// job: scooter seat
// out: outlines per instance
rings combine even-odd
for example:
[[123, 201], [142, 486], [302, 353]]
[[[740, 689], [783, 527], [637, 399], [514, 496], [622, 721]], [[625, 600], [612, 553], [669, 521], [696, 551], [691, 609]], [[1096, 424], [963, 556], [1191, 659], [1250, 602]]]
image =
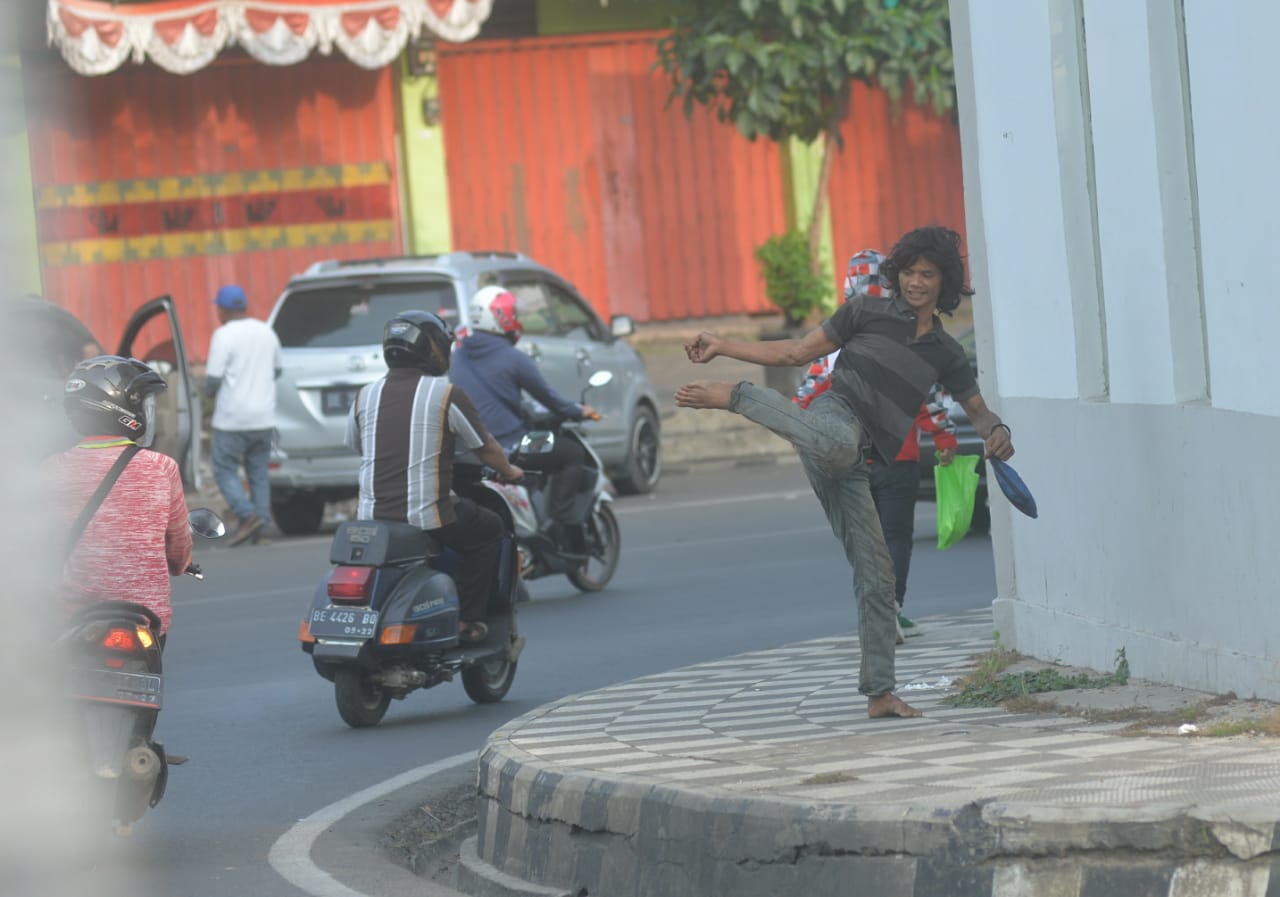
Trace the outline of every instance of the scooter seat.
[[367, 566], [380, 566], [424, 560], [439, 553], [440, 547], [428, 532], [412, 524], [374, 520], [357, 520], [341, 522], [331, 545], [330, 562], [336, 564]]

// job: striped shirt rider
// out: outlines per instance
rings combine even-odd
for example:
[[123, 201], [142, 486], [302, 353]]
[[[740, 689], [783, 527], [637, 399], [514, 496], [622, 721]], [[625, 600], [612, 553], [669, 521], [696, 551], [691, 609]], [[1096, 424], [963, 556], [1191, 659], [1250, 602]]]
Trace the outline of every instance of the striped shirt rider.
[[488, 432], [470, 399], [444, 377], [428, 377], [411, 368], [390, 368], [385, 378], [361, 388], [348, 416], [346, 445], [361, 454], [358, 518], [406, 522], [429, 531], [454, 523], [456, 499], [451, 493], [455, 448], [473, 450], [483, 446]]

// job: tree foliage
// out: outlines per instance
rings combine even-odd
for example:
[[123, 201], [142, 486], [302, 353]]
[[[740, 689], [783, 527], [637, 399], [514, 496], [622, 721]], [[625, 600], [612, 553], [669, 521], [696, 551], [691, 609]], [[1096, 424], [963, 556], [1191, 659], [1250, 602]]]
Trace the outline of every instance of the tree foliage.
[[744, 136], [753, 139], [762, 135], [778, 141], [793, 137], [809, 142], [837, 129], [851, 82], [858, 80], [882, 87], [896, 102], [910, 89], [917, 104], [931, 104], [940, 115], [954, 107], [954, 72], [950, 42], [947, 0], [685, 0], [673, 21], [671, 33], [658, 43], [659, 64], [672, 79], [672, 99], [683, 98], [686, 115], [698, 104], [713, 108], [721, 121], [733, 123]]
[[[762, 135], [779, 142], [795, 137], [807, 143], [825, 136], [822, 163], [808, 229], [808, 248], [812, 273], [820, 272], [819, 246], [834, 145], [838, 145], [852, 83], [859, 80], [884, 89], [896, 104], [909, 89], [917, 105], [931, 104], [939, 115], [955, 108], [954, 79], [947, 0], [681, 0], [668, 35], [658, 43], [658, 64], [672, 80], [669, 102], [682, 98], [686, 116], [703, 105], [752, 141]], [[803, 305], [814, 300], [791, 296], [777, 303], [790, 318], [803, 317]]]

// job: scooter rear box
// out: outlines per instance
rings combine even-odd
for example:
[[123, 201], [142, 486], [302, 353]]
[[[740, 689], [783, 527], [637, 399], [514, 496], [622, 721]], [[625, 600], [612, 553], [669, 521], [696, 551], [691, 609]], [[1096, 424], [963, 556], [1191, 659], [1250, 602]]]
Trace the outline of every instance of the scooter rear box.
[[371, 520], [357, 520], [341, 522], [331, 544], [330, 562], [336, 564], [381, 566], [425, 559], [434, 553], [433, 540], [427, 532], [411, 524]]

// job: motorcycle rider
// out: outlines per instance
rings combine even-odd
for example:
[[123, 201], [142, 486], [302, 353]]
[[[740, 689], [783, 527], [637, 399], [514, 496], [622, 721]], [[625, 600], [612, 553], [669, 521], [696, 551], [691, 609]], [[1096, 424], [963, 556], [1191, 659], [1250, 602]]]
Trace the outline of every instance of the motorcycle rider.
[[362, 455], [359, 477], [359, 518], [404, 522], [423, 528], [460, 555], [454, 579], [459, 593], [459, 639], [466, 644], [483, 641], [487, 635], [487, 606], [498, 562], [503, 526], [500, 516], [469, 499], [451, 494], [455, 444], [472, 451], [506, 483], [521, 480], [524, 471], [509, 462], [465, 391], [446, 380], [454, 335], [438, 316], [422, 311], [405, 311], [390, 319], [384, 328], [383, 353], [389, 370], [383, 378], [361, 388], [349, 411], [346, 444]]
[[[468, 393], [498, 443], [508, 451], [514, 450], [528, 430], [521, 406], [524, 391], [556, 414], [568, 420], [598, 420], [600, 415], [593, 407], [568, 400], [549, 384], [531, 357], [515, 348], [523, 329], [518, 317], [516, 295], [500, 285], [488, 285], [477, 291], [469, 305], [470, 332], [456, 350], [449, 378]], [[570, 519], [573, 501], [579, 484], [575, 473], [586, 468], [586, 452], [574, 439], [557, 440], [552, 451], [537, 456], [538, 469], [547, 474], [548, 519], [540, 524], [557, 544], [564, 528], [582, 522]]]
[[[162, 647], [172, 618], [169, 577], [181, 575], [191, 561], [192, 539], [179, 467], [171, 457], [144, 448], [131, 458], [74, 545], [64, 567], [59, 593], [70, 610], [101, 600], [128, 600], [147, 607], [160, 619]], [[74, 447], [41, 463], [55, 523], [70, 529], [121, 454], [131, 445], [149, 445], [155, 429], [155, 395], [168, 387], [164, 379], [141, 360], [104, 354], [76, 363], [64, 387], [64, 410], [82, 440]]]

